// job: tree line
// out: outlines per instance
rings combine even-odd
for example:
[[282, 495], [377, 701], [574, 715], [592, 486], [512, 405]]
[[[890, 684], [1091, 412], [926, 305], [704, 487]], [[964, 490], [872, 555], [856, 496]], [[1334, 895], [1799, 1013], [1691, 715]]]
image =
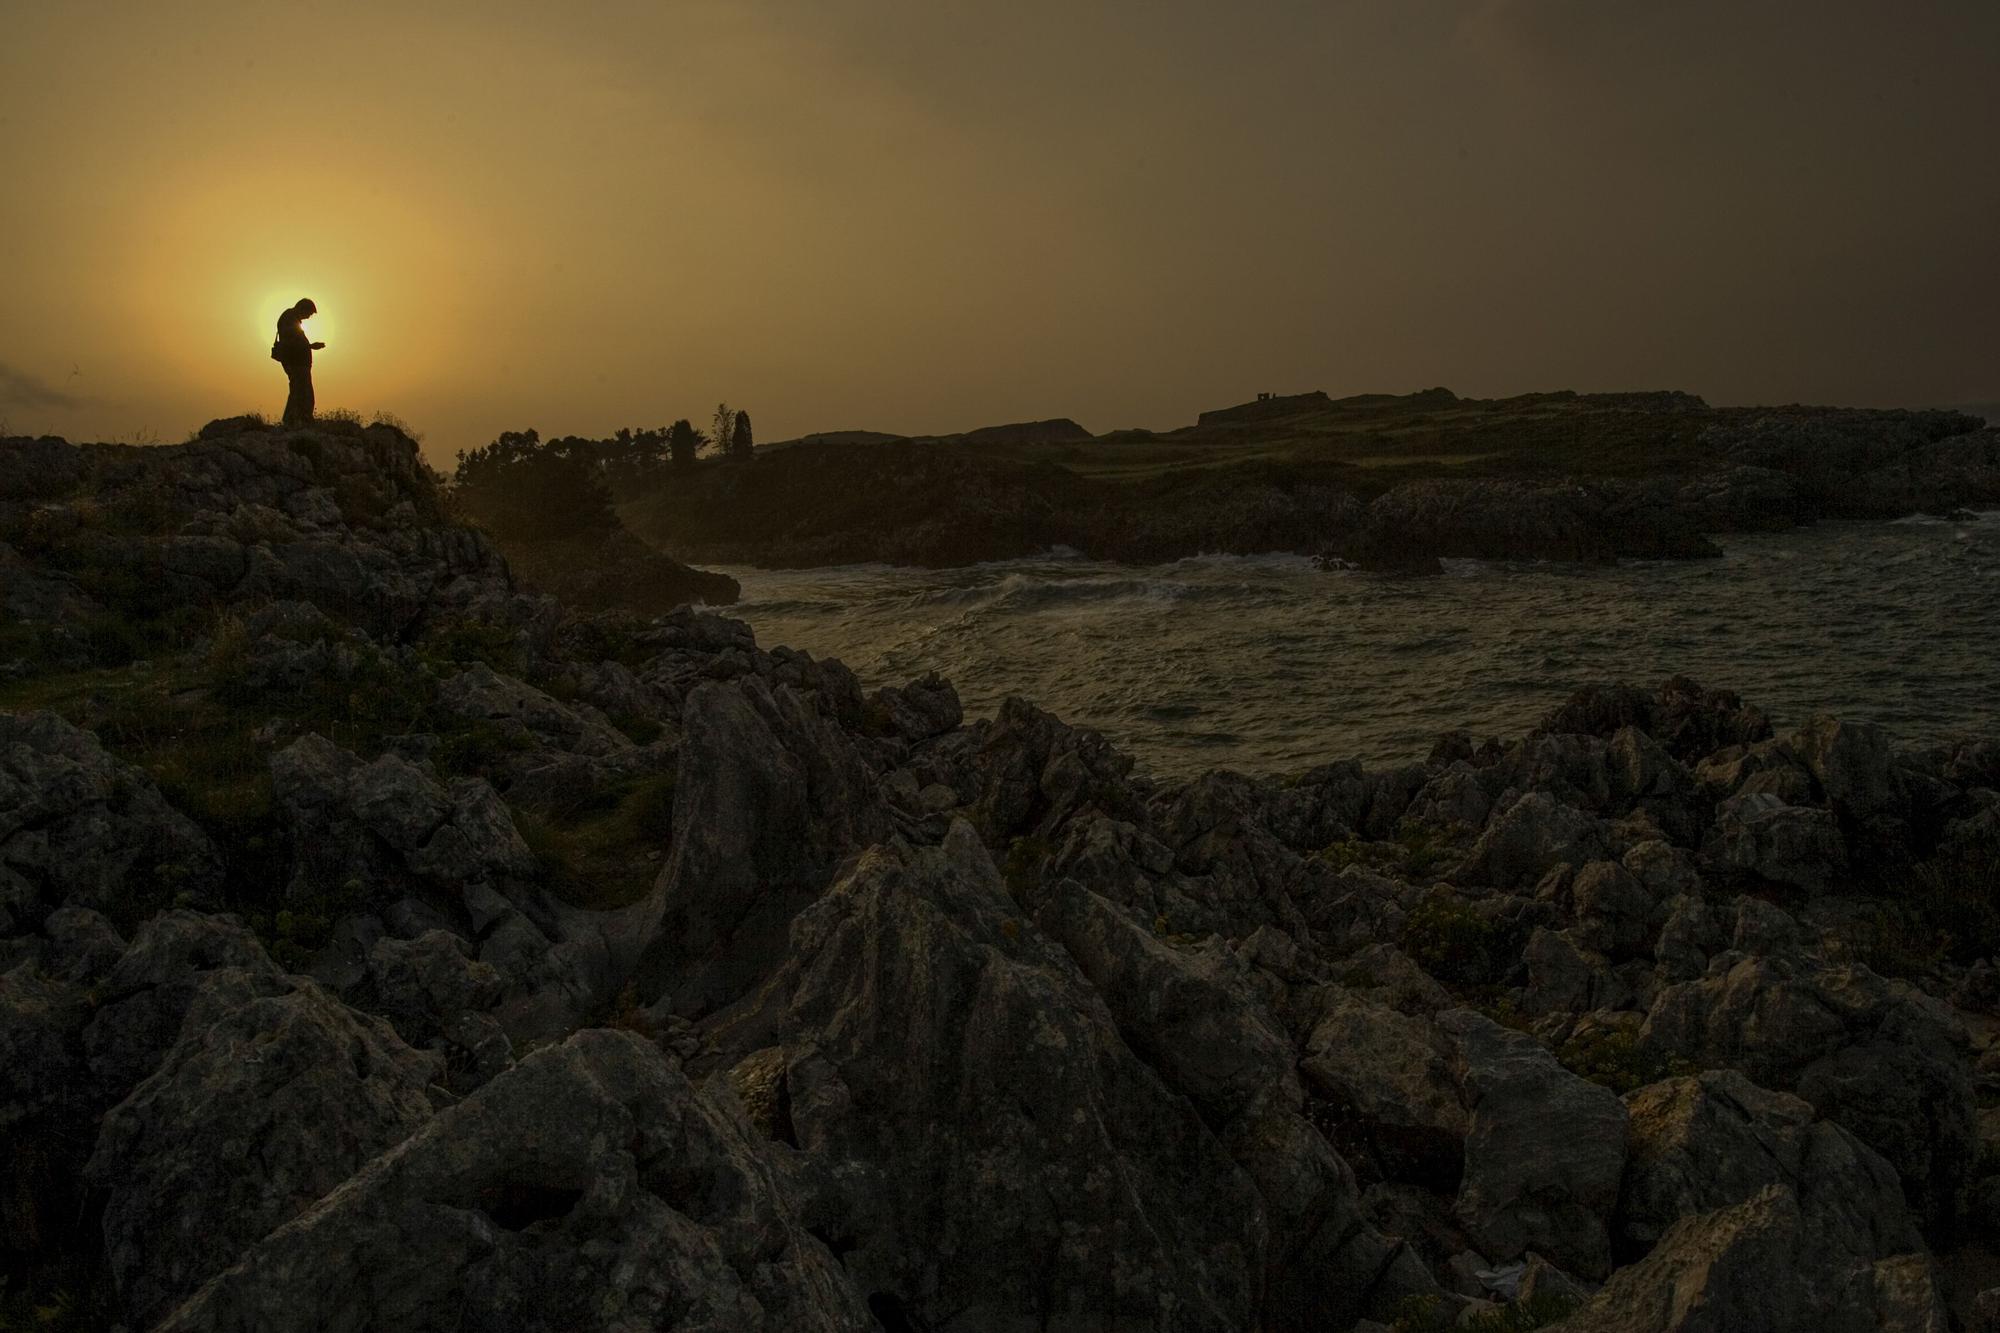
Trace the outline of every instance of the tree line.
[[684, 418], [662, 428], [621, 429], [603, 440], [569, 435], [543, 440], [535, 429], [505, 432], [487, 445], [457, 454], [449, 491], [462, 514], [496, 533], [529, 540], [555, 538], [603, 528], [612, 521], [612, 494], [645, 488], [675, 471], [692, 469], [703, 456], [745, 462], [755, 457], [750, 413], [719, 403], [705, 432]]

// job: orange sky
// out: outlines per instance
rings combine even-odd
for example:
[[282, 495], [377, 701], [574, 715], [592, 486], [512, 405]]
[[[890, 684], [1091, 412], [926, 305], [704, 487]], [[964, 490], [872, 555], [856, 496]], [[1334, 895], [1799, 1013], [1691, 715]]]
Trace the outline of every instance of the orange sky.
[[283, 376], [265, 355], [277, 311], [303, 294], [318, 301], [320, 406], [392, 411], [418, 427], [436, 458], [514, 427], [589, 434], [707, 414], [719, 398], [751, 410], [763, 439], [839, 427], [924, 432], [1066, 414], [1095, 429], [1173, 425], [1257, 391], [1685, 387], [1716, 400], [1948, 403], [1999, 399], [2000, 5], [1990, 0], [1678, 0], [1382, 0], [1351, 2], [796, 0], [472, 6], [74, 3], [9, 6], [0, 76], [0, 422], [77, 438], [179, 438], [210, 417], [282, 405]]

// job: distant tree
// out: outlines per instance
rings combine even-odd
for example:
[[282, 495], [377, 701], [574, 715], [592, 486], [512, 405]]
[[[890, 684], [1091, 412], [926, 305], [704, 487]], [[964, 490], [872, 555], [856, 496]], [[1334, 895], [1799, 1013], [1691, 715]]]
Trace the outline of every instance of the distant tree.
[[738, 411], [735, 415], [732, 433], [729, 438], [729, 454], [733, 457], [747, 460], [754, 456], [754, 444], [750, 417], [747, 411]]
[[667, 431], [669, 453], [673, 467], [685, 469], [693, 466], [704, 441], [702, 434], [693, 428], [688, 419], [678, 419]]
[[729, 451], [733, 438], [736, 413], [726, 403], [718, 403], [713, 416], [709, 438], [718, 452]]
[[543, 442], [536, 431], [506, 432], [484, 447], [458, 453], [450, 490], [462, 513], [500, 537], [533, 540], [555, 538], [608, 527], [614, 517], [596, 442], [570, 438]]
[[615, 488], [629, 487], [642, 482], [665, 465], [668, 453], [668, 430], [663, 427], [656, 429], [620, 429], [614, 437], [598, 443], [597, 447], [602, 468], [609, 483]]

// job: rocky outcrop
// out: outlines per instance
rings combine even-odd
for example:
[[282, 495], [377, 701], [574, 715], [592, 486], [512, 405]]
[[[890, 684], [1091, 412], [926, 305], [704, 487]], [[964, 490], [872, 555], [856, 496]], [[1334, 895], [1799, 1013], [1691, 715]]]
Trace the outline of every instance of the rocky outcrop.
[[874, 776], [853, 743], [796, 690], [750, 678], [740, 682], [702, 684], [689, 693], [676, 789], [689, 794], [676, 802], [672, 858], [661, 880], [664, 916], [642, 968], [642, 987], [671, 994], [673, 1007], [694, 1017], [733, 999], [778, 958], [790, 918], [820, 889], [844, 848], [866, 845], [887, 833], [887, 822], [874, 794]]
[[1943, 1333], [1952, 1325], [1928, 1258], [1916, 1252], [1874, 1262], [1849, 1250], [1802, 1211], [1793, 1189], [1773, 1183], [1745, 1202], [1677, 1222], [1645, 1259], [1617, 1273], [1582, 1311], [1556, 1326], [1566, 1333], [1650, 1333], [1676, 1330], [1755, 1328], [1780, 1333], [1816, 1333], [1821, 1330], [1909, 1329], [1924, 1333]]
[[1894, 1168], [1849, 1132], [1822, 1118], [1802, 1099], [1761, 1088], [1735, 1070], [1659, 1082], [1628, 1095], [1628, 1155], [1618, 1209], [1617, 1240], [1635, 1254], [1649, 1252], [1678, 1221], [1750, 1201], [1769, 1186], [1784, 1186], [1832, 1250], [1869, 1263], [1923, 1251], [1922, 1237], [1907, 1210]]
[[1912, 1206], [1928, 1224], [1948, 1225], [1976, 1149], [1973, 1104], [1964, 1030], [1937, 1001], [1862, 968], [1822, 968], [1792, 959], [1745, 957], [1731, 966], [1723, 965], [1701, 979], [1665, 988], [1648, 1013], [1642, 1042], [1707, 1067], [1735, 1068], [1762, 1086], [1792, 1091], [1882, 1155], [1900, 1175]]
[[128, 915], [167, 904], [181, 893], [199, 895], [212, 889], [221, 869], [215, 850], [198, 828], [165, 801], [149, 777], [110, 756], [94, 736], [47, 712], [0, 715], [0, 936], [34, 932], [52, 911], [66, 906]]
[[1485, 1255], [1502, 1260], [1517, 1259], [1532, 1250], [1585, 1277], [1597, 1279], [1610, 1272], [1611, 1258], [1607, 1223], [1617, 1199], [1626, 1150], [1626, 1111], [1614, 1094], [1565, 1070], [1548, 1050], [1524, 1034], [1512, 1032], [1479, 1015], [1459, 1009], [1440, 1018], [1440, 1025], [1456, 1042], [1459, 1077], [1471, 1115], [1465, 1145], [1465, 1174], [1455, 1209]]
[[1526, 481], [1444, 480], [1407, 483], [1373, 500], [1352, 527], [1335, 538], [1322, 556], [1323, 563], [1397, 572], [1437, 572], [1440, 558], [1463, 558], [1589, 562], [1621, 558], [1678, 559], [1720, 555], [1695, 522], [1678, 511], [1658, 488], [1609, 482], [1546, 484]]
[[536, 876], [532, 857], [490, 786], [476, 779], [460, 779], [446, 789], [415, 763], [390, 753], [366, 763], [314, 734], [275, 754], [271, 761], [274, 796], [284, 811], [293, 842], [295, 871], [287, 896], [305, 900], [360, 885], [377, 899], [391, 900], [411, 893], [465, 902], [495, 894], [511, 902], [524, 896]]
[[1827, 882], [1847, 869], [1846, 847], [1834, 815], [1828, 809], [1786, 803], [1779, 795], [1766, 791], [1745, 791], [1718, 806], [1714, 829], [1704, 851], [1717, 862], [1783, 886], [1808, 890]]
[[[514, 588], [483, 542], [422, 505], [424, 483], [389, 435], [265, 431], [238, 422], [181, 449], [196, 488], [120, 454], [35, 446], [0, 488], [29, 545], [10, 545], [46, 631], [19, 637], [24, 690], [61, 713], [0, 713], [0, 1147], [13, 1169], [0, 1196], [1, 1301], [129, 1327], [1263, 1328], [1295, 1333], [1401, 1320], [1541, 1322], [1578, 1303], [1569, 1328], [1941, 1327], [1940, 1251], [1992, 1227], [2000, 1177], [1974, 1098], [2000, 1089], [1990, 868], [2000, 849], [2000, 751], [1990, 739], [1906, 752], [1875, 727], [1820, 718], [1779, 736], [1754, 705], [1688, 681], [1584, 689], [1514, 741], [1444, 736], [1425, 760], [1381, 770], [1333, 763], [1279, 782], [1220, 772], [1177, 783], [1146, 777], [1108, 740], [1016, 699], [972, 722], [939, 678], [865, 692], [853, 674], [702, 612], [581, 616]], [[150, 657], [79, 674], [67, 634], [136, 593], [92, 563], [195, 533], [224, 534], [268, 579], [226, 578], [227, 544], [161, 582], [162, 616], [127, 626]], [[101, 525], [67, 498], [100, 475], [118, 520]]]
[[[477, 533], [443, 524], [435, 483], [409, 438], [393, 426], [322, 422], [307, 430], [275, 430], [242, 418], [211, 423], [188, 444], [159, 447], [6, 443], [8, 486], [0, 501], [0, 536], [68, 587], [83, 621], [93, 614], [158, 615], [172, 608], [253, 605], [283, 598], [311, 602], [377, 636], [402, 637], [433, 617], [493, 607], [514, 595], [504, 560]], [[79, 618], [64, 613], [49, 626], [50, 650], [82, 661], [95, 651]]]
[[1023, 917], [968, 826], [959, 824], [940, 850], [909, 857], [873, 852], [792, 926], [789, 956], [756, 1005], [721, 1028], [725, 1057], [781, 1045], [785, 1138], [827, 1166], [826, 1216], [849, 1273], [929, 1323], [955, 1316], [988, 1325], [1028, 1319], [1056, 1328], [1172, 1318], [1190, 1328], [1238, 1327], [1255, 1304], [1269, 1236], [1257, 1195], [1191, 1106], [1125, 1047], [1112, 1014], [1058, 946]]
[[401, 1142], [432, 1114], [426, 1090], [441, 1074], [440, 1062], [409, 1050], [386, 1025], [355, 1014], [309, 981], [290, 979], [271, 995], [236, 972], [207, 976], [192, 994], [179, 1037], [155, 1071], [105, 1117], [86, 1175], [106, 1196], [103, 1221], [106, 1257], [128, 1309], [147, 1323], [159, 1318], [244, 1249], [327, 1194], [376, 1155]]
[[1317, 998], [1323, 1009], [1306, 1036], [1299, 1068], [1316, 1122], [1327, 1125], [1339, 1149], [1370, 1182], [1381, 1179], [1414, 1183], [1444, 1196], [1455, 1195], [1464, 1176], [1466, 1142], [1471, 1126], [1457, 1071], [1458, 1044], [1435, 1023], [1359, 997], [1345, 987], [1327, 987]]
[[630, 1034], [590, 1030], [543, 1049], [375, 1159], [343, 1188], [254, 1246], [158, 1326], [161, 1330], [330, 1329], [358, 1327], [523, 1329], [571, 1326], [855, 1331], [870, 1329], [869, 1308], [827, 1247], [802, 1223], [790, 1190], [728, 1111], [697, 1092], [655, 1049]]

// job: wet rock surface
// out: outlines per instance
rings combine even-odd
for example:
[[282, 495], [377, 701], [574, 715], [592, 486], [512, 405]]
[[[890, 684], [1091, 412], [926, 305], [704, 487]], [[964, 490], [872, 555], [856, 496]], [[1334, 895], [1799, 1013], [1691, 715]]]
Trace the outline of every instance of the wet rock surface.
[[[2000, 1095], [1999, 763], [1993, 737], [1909, 752], [1876, 727], [1824, 718], [1780, 730], [1750, 703], [1686, 680], [1585, 689], [1518, 740], [1443, 737], [1427, 762], [1384, 771], [1329, 764], [1282, 783], [1217, 772], [1174, 784], [1141, 777], [1112, 744], [1018, 699], [975, 721], [935, 677], [865, 695], [852, 675], [706, 613], [581, 614], [515, 587], [504, 561], [437, 509], [392, 437], [219, 426], [177, 453], [5, 445], [10, 604], [33, 610], [0, 723], [0, 1135], [6, 1316], [52, 1307], [135, 1328], [1343, 1329], [1495, 1315], [1580, 1329], [1938, 1327], [1974, 1306], [1945, 1276], [1993, 1237], [2000, 1159], [1979, 1109]], [[174, 572], [143, 587], [114, 577], [130, 547]], [[98, 484], [98, 518], [70, 512]]]

